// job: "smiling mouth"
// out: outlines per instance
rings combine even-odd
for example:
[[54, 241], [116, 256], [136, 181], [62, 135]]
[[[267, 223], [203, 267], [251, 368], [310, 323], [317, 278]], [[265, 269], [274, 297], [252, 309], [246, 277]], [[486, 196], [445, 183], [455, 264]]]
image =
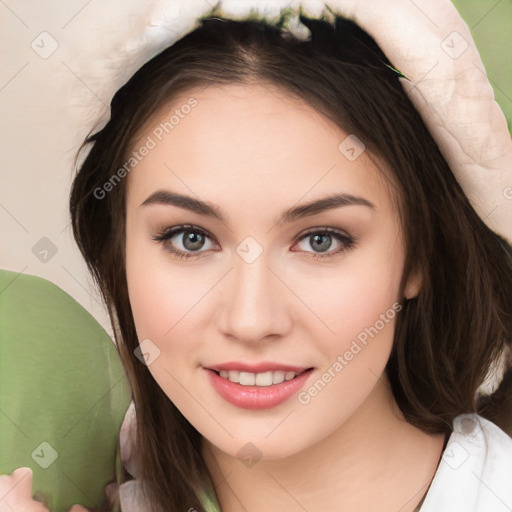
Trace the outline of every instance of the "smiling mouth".
[[242, 371], [230, 370], [223, 370], [219, 371], [213, 370], [221, 377], [233, 383], [239, 384], [243, 386], [251, 386], [266, 387], [279, 384], [285, 381], [289, 381], [311, 369], [311, 367], [300, 372], [286, 371], [270, 371], [259, 373], [254, 373]]
[[288, 400], [304, 386], [315, 368], [285, 365], [280, 363], [268, 362], [256, 364], [249, 364], [245, 362], [231, 362], [209, 367], [204, 367], [208, 376], [209, 382], [213, 388], [224, 400], [237, 407], [245, 409], [269, 409], [280, 405]]

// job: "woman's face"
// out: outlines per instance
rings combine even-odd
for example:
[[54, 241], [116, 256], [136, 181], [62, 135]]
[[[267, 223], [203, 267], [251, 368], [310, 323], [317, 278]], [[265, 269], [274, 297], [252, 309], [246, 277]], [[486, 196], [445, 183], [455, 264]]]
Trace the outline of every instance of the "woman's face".
[[[192, 425], [217, 448], [234, 456], [253, 455], [274, 459], [300, 452], [338, 430], [371, 395], [391, 352], [396, 313], [400, 310], [399, 287], [405, 255], [399, 223], [383, 178], [371, 163], [363, 145], [306, 104], [277, 89], [258, 85], [230, 85], [191, 90], [160, 112], [134, 146], [127, 190], [126, 259], [129, 296], [142, 353], [155, 380]], [[407, 283], [406, 296], [417, 293], [416, 282]], [[169, 232], [186, 225], [186, 231]]]

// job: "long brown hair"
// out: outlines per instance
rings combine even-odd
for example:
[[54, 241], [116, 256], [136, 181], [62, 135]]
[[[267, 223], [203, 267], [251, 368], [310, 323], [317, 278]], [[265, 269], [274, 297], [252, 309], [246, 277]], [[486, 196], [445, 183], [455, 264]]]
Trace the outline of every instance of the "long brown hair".
[[176, 408], [133, 353], [139, 344], [129, 302], [125, 270], [125, 180], [121, 180], [104, 197], [95, 192], [123, 166], [135, 138], [153, 114], [183, 91], [199, 85], [268, 82], [304, 100], [344, 130], [363, 140], [367, 151], [389, 167], [406, 246], [406, 257], [400, 292], [412, 270], [421, 273], [422, 285], [418, 296], [405, 302], [397, 319], [393, 349], [386, 370], [396, 400], [407, 421], [428, 433], [450, 432], [455, 415], [479, 411], [476, 395], [490, 364], [511, 337], [512, 261], [507, 244], [488, 228], [472, 208], [433, 139], [399, 82], [399, 75], [373, 39], [353, 22], [337, 15], [331, 20], [300, 15], [300, 20], [311, 32], [310, 40], [298, 40], [284, 28], [290, 11], [282, 11], [280, 18], [269, 24], [263, 19], [230, 20], [215, 9], [203, 18], [199, 27], [143, 65], [112, 99], [110, 120], [104, 128], [87, 138], [82, 148], [91, 150], [79, 167], [71, 190], [70, 207], [74, 237], [107, 304], [120, 356], [128, 376], [137, 413], [137, 443], [141, 475], [152, 511], [203, 509], [197, 491], [210, 478], [201, 455], [201, 435]]

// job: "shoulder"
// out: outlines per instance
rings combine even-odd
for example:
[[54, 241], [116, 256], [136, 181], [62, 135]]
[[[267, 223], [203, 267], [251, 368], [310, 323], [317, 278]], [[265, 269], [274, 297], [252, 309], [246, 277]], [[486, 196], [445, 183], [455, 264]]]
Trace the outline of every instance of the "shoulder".
[[512, 511], [512, 438], [495, 424], [476, 414], [464, 414], [454, 418], [453, 429], [428, 493], [420, 512], [486, 512], [491, 510], [495, 512]]

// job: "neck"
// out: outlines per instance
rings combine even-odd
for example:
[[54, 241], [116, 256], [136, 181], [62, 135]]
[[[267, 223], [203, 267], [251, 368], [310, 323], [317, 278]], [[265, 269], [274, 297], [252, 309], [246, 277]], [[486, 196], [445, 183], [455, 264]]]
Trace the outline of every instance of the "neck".
[[273, 460], [261, 460], [248, 469], [239, 460], [221, 451], [203, 438], [203, 457], [213, 481], [222, 512], [233, 512], [243, 510], [247, 512], [266, 511], [312, 512], [330, 510], [381, 512], [412, 512], [425, 494], [437, 468], [444, 444], [444, 435], [429, 435], [405, 421], [395, 402], [384, 374], [369, 396], [354, 414], [333, 433], [314, 445], [285, 459]]

